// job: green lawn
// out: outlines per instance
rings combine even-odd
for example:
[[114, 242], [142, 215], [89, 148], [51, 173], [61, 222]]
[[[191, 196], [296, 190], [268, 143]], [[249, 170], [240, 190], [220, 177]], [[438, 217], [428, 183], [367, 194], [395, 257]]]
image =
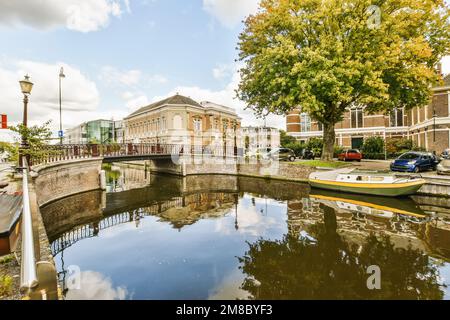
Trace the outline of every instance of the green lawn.
[[297, 161], [292, 163], [292, 164], [309, 166], [314, 167], [320, 167], [337, 168], [349, 166], [350, 164], [345, 162], [333, 161], [312, 160], [303, 160], [301, 161]]

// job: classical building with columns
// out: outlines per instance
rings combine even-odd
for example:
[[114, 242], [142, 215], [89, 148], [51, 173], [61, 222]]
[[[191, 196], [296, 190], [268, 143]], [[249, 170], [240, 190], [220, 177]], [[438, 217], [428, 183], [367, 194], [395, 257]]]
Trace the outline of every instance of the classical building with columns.
[[[419, 146], [431, 151], [441, 152], [446, 149], [450, 148], [450, 75], [446, 75], [441, 85], [432, 88], [433, 94], [429, 104], [425, 106], [420, 106], [407, 110], [400, 108], [395, 110], [388, 114], [380, 113], [368, 114], [363, 106], [350, 108], [345, 112], [343, 120], [335, 125], [336, 137], [336, 144], [348, 148], [359, 148], [367, 137], [374, 136], [381, 136], [387, 139], [405, 137], [411, 139]], [[286, 118], [286, 132], [301, 141], [306, 141], [313, 137], [323, 137], [323, 132], [322, 124], [314, 120], [306, 113], [302, 112], [301, 108], [297, 108], [288, 114]]]
[[126, 117], [123, 121], [125, 142], [142, 143], [176, 144], [206, 146], [211, 145], [222, 146], [225, 144], [230, 147], [234, 145], [241, 124], [241, 120], [236, 113], [234, 109], [214, 103], [206, 101], [199, 103], [188, 97], [177, 94], [176, 95], [141, 108]]

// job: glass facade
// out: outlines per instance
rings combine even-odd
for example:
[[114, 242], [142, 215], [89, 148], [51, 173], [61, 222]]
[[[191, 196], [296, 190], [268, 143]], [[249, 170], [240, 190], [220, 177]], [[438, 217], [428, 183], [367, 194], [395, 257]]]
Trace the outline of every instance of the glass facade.
[[112, 143], [114, 139], [114, 126], [113, 121], [103, 120], [98, 120], [94, 121], [88, 122], [85, 125], [85, 129], [83, 133], [86, 143], [98, 143], [102, 144], [107, 143]]

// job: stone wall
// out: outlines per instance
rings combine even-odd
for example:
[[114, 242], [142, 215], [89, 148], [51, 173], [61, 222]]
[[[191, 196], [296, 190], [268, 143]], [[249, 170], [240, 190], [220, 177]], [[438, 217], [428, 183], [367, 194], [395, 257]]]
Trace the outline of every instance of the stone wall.
[[58, 163], [44, 165], [33, 167], [32, 173], [39, 206], [42, 206], [50, 202], [75, 194], [98, 189], [100, 188], [100, 184], [99, 173], [101, 169], [102, 158], [95, 158], [93, 159], [86, 159], [74, 160]]

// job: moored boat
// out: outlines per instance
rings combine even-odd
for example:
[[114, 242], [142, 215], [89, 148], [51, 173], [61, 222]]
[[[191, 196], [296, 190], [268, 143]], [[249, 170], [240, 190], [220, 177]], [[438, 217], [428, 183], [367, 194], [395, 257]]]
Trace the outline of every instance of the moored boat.
[[416, 193], [426, 181], [423, 179], [412, 176], [398, 175], [373, 171], [360, 171], [353, 168], [346, 168], [337, 170], [321, 172], [312, 172], [309, 177], [309, 182], [312, 187], [342, 192], [394, 197], [411, 195]]

